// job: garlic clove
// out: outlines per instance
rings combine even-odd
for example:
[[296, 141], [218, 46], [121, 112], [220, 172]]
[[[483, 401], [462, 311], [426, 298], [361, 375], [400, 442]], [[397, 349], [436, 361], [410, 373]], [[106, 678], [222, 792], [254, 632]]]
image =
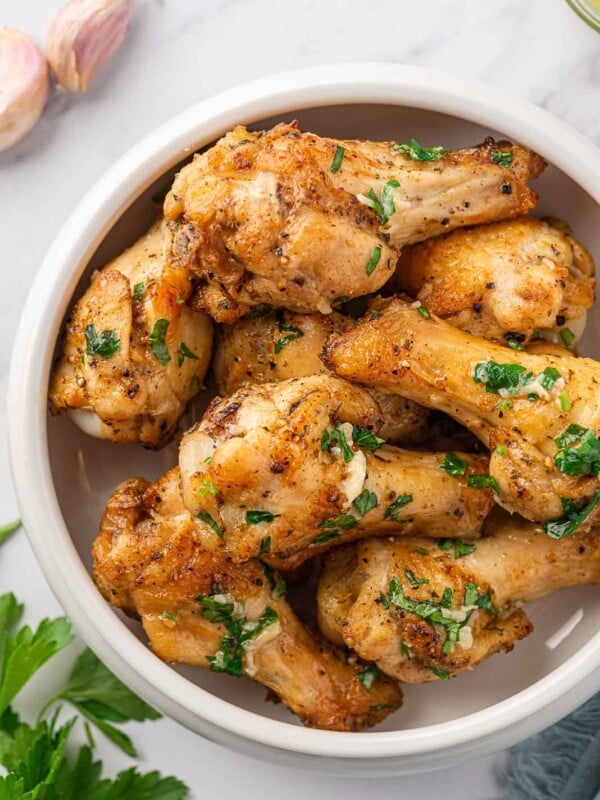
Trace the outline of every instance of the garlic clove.
[[31, 40], [17, 29], [6, 27], [0, 30], [0, 150], [7, 149], [27, 134], [39, 119], [47, 99], [49, 89], [48, 68], [45, 57]]
[[70, 0], [51, 21], [48, 31], [48, 59], [56, 75], [60, 86], [69, 92], [85, 91], [98, 70], [115, 52], [124, 38], [133, 9], [135, 0]]

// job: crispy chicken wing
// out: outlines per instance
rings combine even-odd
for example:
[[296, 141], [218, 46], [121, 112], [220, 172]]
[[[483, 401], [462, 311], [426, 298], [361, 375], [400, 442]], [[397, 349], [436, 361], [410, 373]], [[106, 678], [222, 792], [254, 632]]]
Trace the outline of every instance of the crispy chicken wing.
[[476, 536], [494, 501], [489, 489], [468, 488], [469, 475], [487, 473], [487, 458], [461, 454], [462, 474], [450, 474], [443, 467], [447, 454], [411, 452], [387, 446], [375, 434], [381, 420], [378, 406], [366, 391], [333, 377], [324, 375], [242, 388], [228, 398], [215, 400], [200, 423], [185, 434], [180, 445], [180, 463], [185, 504], [192, 513], [206, 515], [222, 530], [227, 551], [236, 563], [260, 555], [271, 564], [288, 569], [332, 545], [369, 535], [381, 535], [396, 531], [406, 534]]
[[377, 304], [380, 315], [329, 339], [325, 363], [341, 377], [373, 386], [384, 392], [395, 391], [421, 404], [445, 411], [471, 430], [492, 450], [490, 464], [491, 486], [495, 489], [503, 506], [532, 520], [546, 522], [574, 514], [577, 507], [588, 524], [594, 519], [600, 497], [600, 391], [600, 364], [592, 359], [511, 351], [463, 332], [401, 300], [395, 299]]
[[360, 657], [376, 663], [383, 672], [410, 684], [451, 676], [468, 669], [499, 650], [511, 650], [514, 642], [527, 636], [533, 628], [524, 611], [514, 604], [518, 601], [530, 601], [567, 586], [600, 582], [600, 534], [598, 530], [553, 541], [531, 523], [503, 515], [490, 520], [490, 535], [457, 550], [455, 541], [441, 540], [437, 543], [417, 538], [371, 539], [336, 549], [327, 555], [318, 590], [319, 618], [322, 631], [332, 641], [353, 648]]
[[122, 484], [109, 500], [94, 549], [94, 579], [108, 601], [141, 620], [154, 652], [165, 661], [208, 667], [215, 671], [251, 678], [272, 690], [307, 725], [334, 730], [357, 730], [377, 723], [400, 705], [401, 694], [394, 681], [378, 679], [368, 690], [361, 680], [361, 664], [347, 665], [330, 647], [314, 638], [304, 627], [285, 600], [285, 582], [256, 559], [239, 566], [230, 562], [214, 532], [202, 521], [193, 519], [181, 502], [179, 473], [176, 468], [152, 484], [137, 477]]
[[[218, 328], [213, 369], [218, 391], [221, 395], [230, 395], [246, 383], [259, 384], [328, 373], [320, 357], [325, 344], [331, 332], [343, 330], [352, 322], [351, 318], [336, 312], [329, 314], [299, 314], [288, 311], [280, 310], [245, 318], [232, 325], [222, 325]], [[476, 449], [475, 440], [468, 432], [443, 415], [434, 413], [415, 403], [396, 394], [385, 395], [374, 390], [368, 390], [380, 406], [383, 420], [379, 435], [390, 443], [408, 447], [421, 446], [431, 449]]]
[[588, 251], [567, 232], [561, 223], [550, 224], [534, 218], [526, 217], [454, 232], [403, 250], [394, 276], [386, 288], [403, 291], [416, 298], [432, 312], [456, 327], [502, 344], [527, 342], [534, 335], [556, 336], [562, 329], [569, 344], [574, 343], [584, 331], [586, 311], [594, 301], [594, 263]]
[[296, 311], [329, 313], [337, 296], [357, 297], [377, 290], [391, 275], [401, 247], [461, 226], [517, 216], [534, 207], [537, 197], [527, 185], [546, 165], [540, 157], [518, 145], [501, 144], [511, 155], [511, 165], [503, 167], [493, 161], [498, 146], [490, 139], [478, 147], [449, 152], [433, 161], [415, 160], [386, 142], [340, 141], [301, 132], [296, 125], [281, 124], [266, 132], [251, 132], [240, 125], [179, 171], [164, 206], [172, 237], [169, 256], [175, 264], [187, 267], [201, 280], [195, 303], [219, 322], [234, 322], [250, 308], [264, 303]]
[[159, 447], [171, 437], [187, 403], [200, 389], [210, 360], [212, 341], [212, 322], [208, 316], [191, 311], [184, 303], [190, 295], [191, 283], [187, 270], [166, 268], [163, 250], [163, 228], [158, 221], [140, 240], [94, 275], [88, 289], [74, 307], [66, 324], [61, 353], [52, 377], [49, 394], [50, 410], [56, 414], [66, 410], [77, 425], [90, 435], [123, 443], [139, 442], [149, 447]]

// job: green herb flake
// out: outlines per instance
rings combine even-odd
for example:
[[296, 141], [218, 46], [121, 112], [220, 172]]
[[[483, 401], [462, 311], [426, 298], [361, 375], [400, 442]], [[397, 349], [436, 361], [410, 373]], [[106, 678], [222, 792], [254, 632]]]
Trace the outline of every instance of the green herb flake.
[[500, 490], [496, 478], [488, 474], [473, 474], [468, 477], [467, 484], [468, 487], [480, 490], [482, 489], [491, 488], [496, 494], [500, 494]]
[[431, 314], [428, 308], [424, 305], [420, 304], [417, 308], [418, 313], [425, 319], [429, 319], [431, 318]]
[[545, 368], [541, 374], [540, 382], [542, 386], [546, 391], [550, 391], [558, 379], [559, 380], [561, 377], [561, 373], [555, 368], [550, 366]]
[[559, 335], [564, 346], [569, 349], [573, 343], [576, 337], [572, 330], [568, 328], [564, 328], [559, 331]]
[[495, 452], [502, 457], [506, 456], [508, 452], [507, 447], [503, 445], [499, 445], [495, 448]]
[[405, 567], [404, 573], [412, 588], [416, 588], [420, 585], [429, 583], [428, 579], [418, 577], [409, 569]]
[[399, 188], [400, 184], [398, 180], [394, 179], [391, 179], [383, 186], [381, 196], [381, 204], [383, 212], [383, 217], [382, 222], [387, 222], [389, 218], [396, 212], [394, 201], [394, 195], [395, 189]]
[[208, 474], [206, 476], [198, 489], [198, 494], [201, 498], [208, 494], [215, 496], [219, 493], [212, 479]]
[[271, 549], [271, 536], [265, 536], [261, 541], [259, 552], [259, 555], [264, 555], [269, 553]]
[[139, 302], [143, 300], [144, 291], [145, 285], [143, 281], [138, 283], [134, 284], [133, 288], [132, 297], [134, 301]]
[[356, 674], [356, 678], [367, 691], [371, 692], [375, 682], [381, 673], [378, 667], [375, 664], [368, 666]]
[[416, 552], [421, 555], [428, 555], [429, 551], [425, 548], [420, 546], [418, 546], [414, 548]]
[[20, 519], [17, 519], [13, 521], [0, 526], [0, 545], [11, 536], [15, 532], [23, 525]]
[[179, 616], [176, 612], [170, 611], [166, 610], [168, 611], [164, 611], [162, 615], [163, 619], [169, 620], [170, 621], [177, 622], [179, 618]]
[[477, 600], [479, 596], [478, 588], [476, 584], [470, 582], [465, 585], [464, 594], [463, 604], [466, 606], [472, 606], [477, 604]]
[[208, 512], [202, 510], [197, 513], [197, 517], [211, 528], [215, 534], [221, 538], [224, 538], [224, 532], [223, 530]]
[[341, 167], [343, 160], [345, 151], [344, 147], [338, 144], [335, 149], [335, 153], [332, 161], [330, 167], [330, 173], [337, 173]]
[[384, 512], [384, 519], [394, 521], [398, 521], [398, 512], [404, 507], [413, 501], [413, 496], [410, 494], [404, 494], [398, 496], [395, 501], [388, 505]]
[[340, 531], [336, 530], [327, 530], [315, 537], [312, 541], [309, 546], [312, 547], [316, 547], [326, 543], [341, 536]]
[[227, 635], [220, 640], [220, 648], [215, 655], [207, 658], [211, 670], [215, 672], [223, 672], [240, 678], [244, 674], [243, 665], [243, 655], [249, 644], [253, 640], [265, 629], [276, 622], [278, 618], [277, 613], [268, 606], [256, 622], [249, 621], [244, 617], [234, 619], [232, 614], [224, 622], [227, 629]]
[[105, 360], [108, 360], [116, 354], [120, 346], [120, 340], [117, 336], [114, 330], [107, 330], [97, 333], [96, 329], [94, 325], [87, 325], [85, 329], [86, 349], [86, 354], [90, 356], [99, 356]]
[[367, 276], [371, 276], [375, 270], [380, 260], [382, 252], [382, 247], [378, 245], [373, 248], [366, 267], [366, 272]]
[[374, 433], [366, 428], [358, 425], [352, 425], [352, 441], [358, 446], [369, 450], [373, 452], [375, 451], [385, 444], [385, 440], [379, 437]]
[[483, 384], [487, 393], [500, 394], [504, 392], [509, 395], [516, 394], [533, 379], [533, 374], [520, 365], [511, 363], [501, 364], [491, 361], [476, 363], [473, 372], [474, 383]]
[[571, 408], [571, 404], [567, 392], [563, 390], [559, 395], [558, 399], [560, 408], [564, 412], [568, 412]]
[[510, 337], [506, 340], [508, 345], [511, 349], [513, 349], [519, 351], [523, 351], [524, 349], [522, 344], [516, 338]]
[[445, 456], [444, 460], [440, 466], [440, 468], [449, 474], [457, 477], [464, 476], [468, 467], [468, 463], [454, 454], [452, 451]]
[[559, 519], [553, 520], [544, 524], [543, 528], [547, 535], [552, 539], [559, 540], [573, 533], [585, 522], [592, 511], [600, 501], [600, 491], [598, 491], [586, 505], [579, 510], [575, 503], [570, 499], [561, 497], [561, 502], [564, 513]]
[[382, 592], [380, 592], [379, 596], [378, 601], [383, 607], [385, 610], [389, 610], [390, 606], [390, 602], [387, 596]]
[[493, 150], [491, 153], [492, 160], [494, 164], [502, 167], [507, 168], [511, 166], [513, 161], [513, 152], [510, 150]]
[[430, 670], [434, 675], [442, 680], [450, 680], [450, 674], [444, 670], [440, 668], [434, 667], [430, 667]]
[[265, 510], [250, 510], [246, 512], [245, 517], [246, 524], [253, 525], [272, 522], [278, 515]]
[[192, 360], [199, 360], [199, 357], [189, 349], [189, 347], [183, 342], [181, 342], [179, 347], [178, 354], [178, 365], [180, 368], [183, 364], [186, 358]]
[[422, 147], [413, 137], [409, 144], [394, 144], [392, 150], [400, 152], [413, 160], [422, 161], [439, 161], [445, 154], [444, 148], [439, 146], [428, 148]]
[[321, 522], [318, 527], [321, 528], [333, 528], [345, 530], [350, 530], [358, 525], [358, 521], [352, 514], [346, 514], [334, 519], [327, 519]]
[[152, 351], [155, 357], [163, 366], [169, 363], [171, 359], [166, 343], [166, 336], [169, 325], [169, 321], [165, 319], [158, 319], [155, 323], [149, 338], [149, 343]]
[[560, 471], [571, 477], [590, 475], [600, 477], [600, 441], [593, 430], [572, 423], [560, 436], [554, 440], [559, 449], [554, 459], [555, 464]]
[[378, 499], [376, 493], [365, 488], [353, 501], [353, 505], [362, 518], [364, 516], [378, 505]]
[[443, 551], [452, 551], [455, 559], [461, 558], [470, 554], [476, 550], [476, 545], [471, 543], [464, 542], [458, 539], [438, 538], [436, 540], [436, 544], [439, 549]]
[[278, 323], [279, 332], [286, 334], [274, 342], [274, 354], [279, 355], [285, 346], [291, 342], [303, 337], [305, 333], [298, 327], [286, 322], [283, 316], [283, 312], [277, 312], [276, 316]]
[[349, 463], [354, 457], [354, 452], [352, 448], [348, 443], [344, 431], [340, 425], [336, 424], [330, 431], [324, 430], [321, 437], [321, 450], [330, 450], [334, 447], [339, 448], [345, 463]]

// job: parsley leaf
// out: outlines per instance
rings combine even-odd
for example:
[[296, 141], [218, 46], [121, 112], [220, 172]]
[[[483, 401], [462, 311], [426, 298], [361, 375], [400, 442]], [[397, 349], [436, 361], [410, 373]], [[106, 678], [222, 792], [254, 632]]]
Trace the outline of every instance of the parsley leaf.
[[513, 152], [510, 150], [493, 150], [491, 153], [492, 161], [497, 165], [502, 167], [507, 168], [511, 166], [513, 161]]
[[572, 344], [576, 337], [574, 333], [568, 328], [564, 328], [559, 331], [559, 335], [563, 343], [566, 348], [570, 348]]
[[572, 423], [555, 441], [559, 449], [554, 459], [557, 468], [566, 475], [573, 477], [584, 475], [591, 475], [600, 476], [600, 441], [593, 430]]
[[449, 474], [457, 477], [465, 475], [468, 466], [467, 462], [457, 456], [452, 451], [445, 456], [444, 460], [440, 466], [442, 470], [443, 470]]
[[329, 450], [337, 446], [341, 452], [344, 462], [347, 463], [354, 458], [354, 452], [352, 448], [348, 443], [344, 431], [340, 425], [336, 424], [330, 431], [324, 430], [321, 437], [321, 450]]
[[358, 521], [352, 514], [347, 514], [331, 520], [327, 519], [321, 522], [318, 527], [321, 528], [340, 528], [343, 530], [350, 530], [358, 525]]
[[379, 437], [374, 433], [366, 428], [358, 425], [352, 425], [352, 441], [358, 446], [374, 452], [382, 446], [385, 442], [385, 440]]
[[283, 312], [276, 312], [276, 317], [278, 324], [278, 328], [281, 333], [287, 334], [274, 342], [274, 352], [277, 356], [287, 344], [295, 340], [304, 336], [304, 332], [299, 328], [285, 321], [283, 316]]
[[332, 539], [339, 538], [341, 535], [340, 531], [336, 530], [328, 530], [317, 536], [313, 539], [309, 546], [314, 547], [324, 544]]
[[86, 348], [86, 354], [92, 356], [99, 356], [105, 360], [107, 360], [114, 356], [119, 349], [120, 345], [120, 340], [117, 336], [114, 330], [107, 330], [97, 333], [96, 329], [94, 325], [87, 325], [85, 330]]
[[474, 488], [479, 490], [487, 488], [491, 488], [497, 494], [501, 494], [496, 478], [488, 474], [473, 474], [468, 477], [467, 484], [468, 488]]
[[357, 673], [356, 677], [365, 689], [370, 692], [372, 689], [375, 682], [381, 673], [378, 667], [373, 663]]
[[360, 515], [362, 517], [377, 506], [378, 500], [376, 493], [365, 488], [353, 501], [354, 506]]
[[138, 302], [142, 301], [144, 292], [144, 282], [140, 282], [135, 284], [134, 283], [132, 296], [133, 300]]
[[396, 500], [387, 506], [384, 512], [384, 519], [398, 521], [398, 512], [405, 506], [413, 501], [413, 496], [409, 494], [405, 494], [397, 496]]
[[579, 509], [573, 501], [567, 498], [560, 498], [564, 513], [562, 517], [548, 522], [542, 526], [547, 535], [552, 539], [559, 540], [568, 535], [574, 533], [577, 528], [585, 522], [587, 518], [600, 501], [600, 490], [592, 498], [583, 508]]
[[420, 585], [429, 583], [428, 579], [418, 577], [409, 569], [405, 567], [404, 573], [412, 588], [416, 588]]
[[470, 554], [476, 550], [476, 545], [471, 543], [464, 542], [458, 539], [438, 538], [436, 540], [436, 544], [439, 549], [443, 551], [452, 551], [455, 559], [463, 557]]
[[209, 513], [203, 510], [202, 510], [197, 513], [197, 518], [198, 518], [209, 526], [213, 531], [217, 535], [221, 538], [224, 538], [224, 531]]
[[439, 678], [443, 680], [450, 680], [450, 674], [446, 671], [440, 668], [434, 667], [430, 667], [431, 672]]
[[155, 357], [163, 366], [169, 363], [171, 359], [166, 343], [166, 336], [169, 325], [169, 321], [165, 319], [158, 319], [155, 323], [149, 338], [149, 342], [152, 351]]
[[414, 160], [421, 161], [435, 161], [439, 160], [444, 156], [445, 152], [443, 147], [439, 146], [428, 148], [423, 147], [413, 138], [409, 144], [394, 144], [392, 150], [401, 152], [405, 155]]
[[368, 261], [366, 268], [366, 272], [367, 276], [371, 276], [375, 270], [380, 260], [382, 252], [381, 246], [377, 245], [373, 249]]
[[337, 144], [335, 149], [335, 153], [332, 161], [330, 167], [330, 173], [337, 173], [341, 167], [343, 161], [345, 150], [343, 146]]
[[250, 510], [246, 512], [245, 517], [246, 524], [252, 525], [271, 522], [280, 515], [271, 513], [271, 512], [263, 510]]
[[501, 364], [491, 361], [476, 363], [473, 372], [473, 379], [475, 383], [485, 384], [485, 392], [490, 393], [500, 394], [501, 390], [508, 395], [516, 394], [533, 379], [533, 374], [520, 365], [511, 363]]
[[180, 368], [183, 364], [186, 358], [192, 360], [199, 360], [199, 357], [189, 349], [189, 347], [183, 342], [181, 342], [178, 352], [178, 365]]

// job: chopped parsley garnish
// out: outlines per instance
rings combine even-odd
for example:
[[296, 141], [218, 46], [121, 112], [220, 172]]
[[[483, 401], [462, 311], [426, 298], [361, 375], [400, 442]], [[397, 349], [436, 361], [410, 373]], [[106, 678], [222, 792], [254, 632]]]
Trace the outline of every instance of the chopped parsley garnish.
[[500, 491], [496, 478], [488, 474], [473, 474], [468, 477], [467, 484], [468, 488], [474, 488], [479, 490], [489, 488], [490, 488], [499, 495]]
[[443, 147], [439, 146], [428, 148], [422, 147], [413, 137], [409, 144], [394, 144], [392, 150], [400, 152], [414, 160], [421, 161], [435, 161], [439, 160], [444, 156], [445, 152]]
[[452, 551], [455, 559], [463, 557], [470, 554], [476, 550], [476, 545], [471, 543], [464, 542], [458, 539], [438, 538], [436, 540], [436, 544], [439, 549], [443, 551]]
[[485, 392], [499, 394], [504, 391], [509, 395], [516, 394], [533, 379], [533, 374], [520, 365], [511, 363], [501, 364], [491, 361], [476, 363], [473, 372], [474, 383], [485, 384]]
[[440, 668], [434, 667], [430, 667], [430, 671], [439, 678], [443, 680], [450, 680], [450, 674], [444, 670]]
[[120, 345], [120, 340], [117, 336], [114, 330], [107, 330], [97, 333], [96, 329], [94, 325], [88, 325], [85, 330], [86, 348], [86, 354], [92, 356], [99, 356], [105, 360], [109, 359], [115, 355], [119, 349]]
[[314, 547], [324, 544], [333, 539], [338, 538], [342, 535], [339, 530], [327, 530], [315, 537], [312, 541], [309, 546]]
[[513, 161], [513, 152], [510, 150], [493, 150], [491, 153], [492, 161], [497, 165], [502, 167], [507, 168], [511, 166]]
[[499, 455], [503, 457], [507, 455], [508, 451], [506, 446], [502, 445], [498, 445], [495, 449], [495, 452]]
[[251, 310], [246, 316], [246, 317], [251, 319], [256, 318], [260, 318], [267, 315], [271, 313], [273, 309], [267, 305], [259, 305]]
[[156, 359], [163, 365], [169, 364], [171, 358], [166, 343], [166, 336], [169, 323], [167, 319], [158, 319], [155, 323], [152, 331], [149, 337], [149, 342], [153, 353]]
[[572, 423], [555, 441], [559, 449], [554, 459], [555, 464], [560, 471], [571, 477], [586, 475], [600, 476], [600, 441], [593, 430]]
[[366, 267], [366, 272], [367, 276], [371, 276], [378, 264], [380, 260], [382, 252], [382, 247], [378, 245], [373, 248]]
[[440, 601], [440, 606], [444, 608], [450, 608], [452, 604], [453, 598], [453, 591], [451, 587], [446, 587], [443, 592]]
[[425, 548], [420, 546], [418, 546], [414, 548], [416, 552], [421, 555], [428, 555], [429, 551]]
[[427, 579], [418, 577], [409, 569], [405, 567], [404, 573], [412, 588], [415, 588], [423, 584], [428, 584], [430, 581]]
[[513, 337], [510, 337], [506, 339], [508, 346], [512, 349], [520, 351], [524, 351], [523, 345], [517, 339]]
[[465, 606], [476, 605], [479, 594], [478, 588], [476, 584], [470, 582], [465, 585], [463, 602]]
[[348, 464], [354, 457], [354, 452], [352, 448], [348, 443], [344, 431], [340, 425], [336, 424], [330, 431], [324, 430], [321, 437], [321, 450], [330, 450], [334, 447], [338, 447], [341, 452], [344, 462]]
[[286, 322], [283, 317], [283, 313], [278, 312], [277, 317], [279, 332], [286, 334], [274, 342], [274, 352], [277, 356], [287, 344], [304, 336], [304, 332], [298, 327]]
[[183, 342], [181, 342], [178, 352], [178, 365], [180, 368], [183, 364], [186, 358], [192, 360], [199, 360], [199, 357], [189, 349], [189, 347]]
[[327, 519], [321, 522], [318, 527], [321, 528], [338, 528], [344, 530], [350, 530], [358, 525], [358, 521], [352, 514], [347, 514], [334, 519]]
[[378, 505], [378, 499], [376, 493], [365, 488], [353, 501], [354, 506], [360, 515], [362, 517]]
[[421, 305], [417, 306], [417, 310], [418, 312], [422, 317], [426, 319], [430, 319], [431, 318], [431, 314], [428, 308], [421, 304]]
[[358, 680], [367, 691], [371, 691], [375, 682], [380, 674], [381, 674], [379, 668], [374, 664], [367, 667], [356, 674]]
[[175, 612], [167, 610], [163, 612], [162, 617], [165, 619], [175, 622], [177, 622], [179, 618], [178, 614]]
[[265, 629], [277, 621], [278, 617], [275, 611], [270, 607], [266, 607], [259, 619], [253, 623], [244, 616], [234, 618], [235, 604], [218, 598], [201, 595], [196, 598], [203, 608], [203, 616], [212, 622], [225, 624], [227, 633], [220, 641], [219, 649], [215, 655], [207, 657], [211, 670], [217, 672], [225, 672], [231, 675], [239, 677], [243, 676], [243, 656], [251, 641], [259, 635]]
[[391, 179], [384, 184], [381, 195], [381, 200], [378, 199], [373, 188], [370, 188], [366, 195], [357, 195], [359, 201], [367, 205], [371, 208], [376, 211], [382, 224], [386, 224], [389, 220], [389, 217], [393, 215], [396, 210], [394, 202], [394, 190], [400, 186], [399, 180]]
[[213, 532], [221, 538], [224, 538], [224, 534], [223, 530], [208, 512], [202, 510], [197, 513], [197, 518], [199, 519], [209, 526], [213, 531]]
[[276, 597], [279, 597], [284, 595], [286, 591], [286, 584], [285, 579], [279, 576], [276, 582], [273, 570], [267, 564], [263, 564], [264, 572], [270, 587]]
[[561, 497], [561, 502], [564, 513], [561, 518], [545, 523], [542, 527], [548, 536], [553, 539], [559, 540], [573, 533], [581, 525], [585, 522], [587, 518], [600, 501], [600, 492], [599, 490], [585, 506], [579, 510], [573, 501], [567, 498]]
[[558, 399], [561, 411], [566, 412], [571, 409], [571, 404], [567, 392], [563, 390], [559, 395]]
[[559, 331], [559, 335], [563, 343], [566, 348], [570, 348], [572, 344], [576, 337], [574, 333], [568, 328], [564, 328]]
[[208, 474], [203, 481], [198, 489], [198, 495], [201, 497], [205, 496], [207, 493], [211, 495], [216, 496], [218, 491], [211, 477]]
[[250, 510], [246, 512], [245, 517], [246, 524], [252, 525], [271, 522], [278, 516], [266, 510]]
[[395, 501], [394, 501], [386, 507], [384, 514], [384, 519], [394, 521], [398, 521], [398, 512], [405, 506], [413, 501], [413, 496], [410, 494], [404, 494], [398, 496]]
[[144, 282], [140, 282], [135, 284], [134, 283], [132, 296], [134, 301], [140, 301], [143, 299], [144, 289]]
[[540, 382], [543, 388], [550, 392], [552, 388], [557, 380], [561, 378], [561, 373], [555, 368], [550, 366], [545, 368], [541, 374], [540, 378]]
[[374, 433], [366, 428], [356, 425], [352, 425], [352, 441], [358, 446], [367, 449], [371, 451], [375, 451], [385, 443], [385, 440], [379, 437]]
[[382, 592], [380, 592], [378, 600], [385, 610], [389, 610], [390, 606], [390, 602], [387, 596]]
[[269, 553], [271, 549], [271, 536], [265, 536], [261, 541], [259, 552], [259, 555], [263, 555]]
[[467, 462], [461, 459], [452, 452], [450, 452], [445, 456], [444, 460], [440, 466], [446, 472], [451, 475], [459, 477], [465, 475], [468, 466]]
[[343, 160], [345, 151], [344, 147], [338, 144], [335, 149], [335, 154], [330, 166], [330, 172], [337, 173], [341, 167]]

